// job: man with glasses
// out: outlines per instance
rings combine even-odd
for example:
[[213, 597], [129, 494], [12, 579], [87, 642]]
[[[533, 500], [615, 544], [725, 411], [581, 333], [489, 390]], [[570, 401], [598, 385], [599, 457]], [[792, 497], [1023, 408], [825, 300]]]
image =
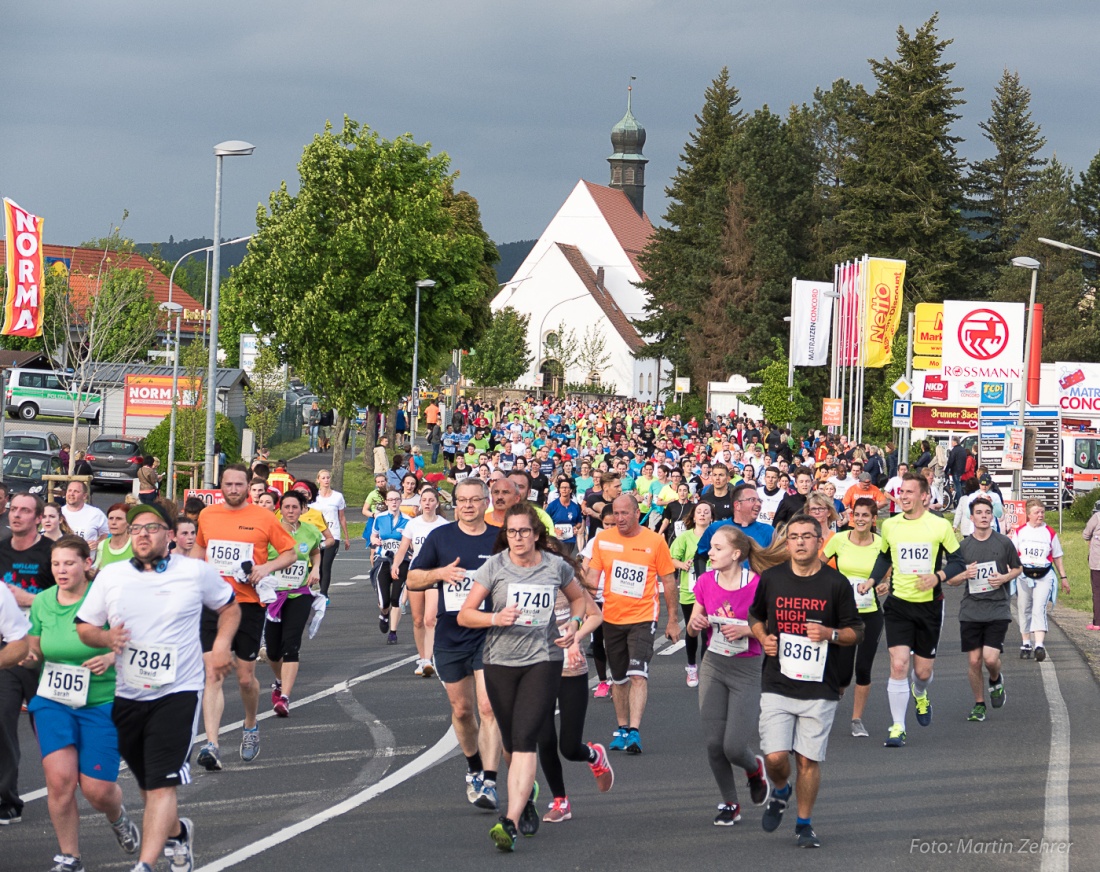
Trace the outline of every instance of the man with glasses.
[[699, 575], [706, 570], [706, 563], [712, 537], [715, 531], [723, 526], [732, 525], [763, 548], [770, 547], [774, 534], [773, 527], [758, 520], [762, 502], [756, 488], [749, 483], [742, 483], [733, 489], [731, 496], [733, 511], [733, 517], [711, 523], [700, 539], [696, 551], [696, 570]]
[[[133, 506], [127, 514], [135, 558], [111, 564], [100, 572], [76, 615], [77, 633], [84, 644], [97, 648], [112, 648], [116, 654], [117, 688], [111, 716], [118, 733], [119, 750], [141, 789], [145, 805], [140, 858], [134, 872], [152, 872], [163, 852], [169, 856], [172, 869], [189, 870], [193, 867], [194, 824], [178, 815], [177, 788], [191, 781], [188, 761], [206, 670], [223, 675], [231, 669], [231, 643], [241, 615], [233, 591], [210, 565], [168, 552], [174, 533], [174, 522], [158, 504]], [[202, 608], [214, 611], [217, 625], [209, 670], [205, 669], [199, 636]], [[241, 500], [246, 492], [247, 470], [241, 466]]]
[[[254, 671], [261, 644], [265, 613], [257, 587], [264, 578], [291, 565], [297, 558], [297, 543], [270, 511], [248, 503], [248, 468], [241, 464], [230, 464], [222, 470], [220, 488], [225, 502], [207, 507], [200, 515], [194, 557], [210, 564], [232, 588], [240, 608], [239, 626], [235, 629], [231, 647], [236, 659], [236, 669], [244, 711], [244, 724], [240, 754], [242, 761], [250, 764], [260, 753], [260, 739], [256, 720], [259, 698], [259, 685]], [[197, 762], [210, 772], [222, 769], [219, 753], [219, 730], [224, 707], [223, 683], [225, 672], [215, 667], [220, 658], [207, 657], [208, 670], [203, 700], [203, 718], [208, 740], [198, 754]], [[203, 615], [200, 631], [203, 653], [212, 654], [219, 623], [211, 611]], [[274, 559], [268, 559], [269, 545], [277, 553]]]
[[[481, 479], [466, 479], [455, 486], [454, 497], [456, 523], [439, 526], [428, 533], [409, 571], [405, 586], [411, 591], [438, 590], [438, 609], [435, 633], [433, 665], [446, 691], [452, 714], [452, 725], [467, 763], [466, 789], [469, 802], [488, 811], [497, 811], [496, 778], [502, 743], [485, 689], [482, 656], [486, 631], [458, 626], [457, 616], [470, 591], [474, 574], [493, 553], [499, 530], [485, 522], [489, 493]], [[501, 496], [512, 495], [510, 505], [520, 502], [517, 494], [508, 479], [498, 479], [493, 487]]]
[[765, 657], [761, 677], [759, 733], [767, 774], [773, 788], [762, 819], [763, 830], [770, 832], [777, 830], [791, 798], [790, 755], [795, 754], [798, 787], [796, 833], [798, 847], [816, 848], [821, 846], [810, 819], [821, 781], [820, 764], [824, 761], [830, 731], [840, 695], [841, 663], [831, 646], [856, 646], [863, 638], [863, 627], [850, 583], [840, 572], [822, 563], [819, 554], [823, 531], [815, 519], [800, 513], [788, 523], [787, 542], [791, 560], [762, 573], [749, 614], [750, 629], [763, 648]]

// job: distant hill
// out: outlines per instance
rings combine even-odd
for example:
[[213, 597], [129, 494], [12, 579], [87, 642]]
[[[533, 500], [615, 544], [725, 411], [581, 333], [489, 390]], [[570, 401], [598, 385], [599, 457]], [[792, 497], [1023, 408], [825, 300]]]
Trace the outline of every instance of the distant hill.
[[496, 266], [498, 281], [502, 283], [510, 280], [538, 240], [522, 240], [496, 245], [501, 259]]
[[[207, 247], [212, 245], [212, 239], [207, 238], [187, 239], [176, 241], [171, 235], [168, 242], [152, 243], [135, 243], [136, 250], [142, 254], [147, 254], [152, 251], [155, 245], [159, 245], [159, 252], [161, 257], [170, 264], [174, 265], [179, 258], [188, 252]], [[243, 259], [247, 249], [246, 242], [233, 245], [221, 247], [221, 271], [223, 279], [228, 276], [230, 268], [239, 265]], [[202, 263], [205, 254], [194, 254], [192, 258]]]

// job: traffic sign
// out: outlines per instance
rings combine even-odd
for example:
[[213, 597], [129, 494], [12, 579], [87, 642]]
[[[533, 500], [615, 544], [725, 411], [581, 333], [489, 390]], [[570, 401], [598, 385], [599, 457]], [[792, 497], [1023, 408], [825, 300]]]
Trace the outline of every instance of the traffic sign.
[[901, 399], [897, 399], [893, 401], [893, 410], [892, 427], [897, 428], [904, 428], [909, 427], [910, 423], [911, 408], [912, 404], [909, 400]]
[[891, 387], [891, 389], [899, 399], [904, 399], [909, 395], [912, 390], [912, 386], [908, 380], [902, 375]]

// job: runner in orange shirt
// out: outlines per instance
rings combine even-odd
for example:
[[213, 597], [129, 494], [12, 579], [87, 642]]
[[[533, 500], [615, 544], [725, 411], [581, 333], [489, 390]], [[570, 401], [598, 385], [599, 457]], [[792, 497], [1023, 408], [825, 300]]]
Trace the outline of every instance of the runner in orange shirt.
[[[241, 621], [232, 643], [241, 695], [244, 706], [244, 727], [240, 754], [245, 763], [255, 760], [260, 750], [257, 716], [259, 692], [255, 669], [263, 631], [265, 609], [257, 586], [266, 587], [262, 581], [296, 562], [296, 542], [271, 511], [247, 503], [249, 470], [243, 464], [231, 464], [222, 471], [220, 487], [225, 503], [208, 507], [200, 513], [194, 558], [204, 559], [218, 570], [225, 581], [232, 586], [241, 610]], [[207, 741], [200, 751], [196, 761], [209, 771], [221, 770], [218, 740], [221, 719], [224, 707], [223, 678], [208, 667], [203, 698], [203, 712]], [[209, 626], [208, 615], [204, 614], [201, 628], [204, 653], [212, 647], [217, 625]], [[272, 560], [267, 559], [269, 544], [278, 555]]]
[[848, 488], [842, 501], [850, 514], [856, 500], [862, 498], [869, 498], [875, 500], [879, 513], [889, 505], [890, 500], [879, 488], [872, 483], [870, 473], [861, 472], [855, 485]]
[[608, 749], [641, 754], [640, 725], [648, 697], [648, 666], [653, 655], [654, 641], [660, 610], [658, 580], [663, 584], [668, 617], [665, 636], [674, 643], [680, 636], [677, 572], [664, 536], [640, 526], [638, 501], [630, 494], [622, 494], [613, 501], [615, 527], [604, 527], [595, 541], [588, 571], [588, 588], [595, 590], [603, 572], [607, 580], [604, 589], [604, 641], [613, 687], [613, 698], [618, 724]]

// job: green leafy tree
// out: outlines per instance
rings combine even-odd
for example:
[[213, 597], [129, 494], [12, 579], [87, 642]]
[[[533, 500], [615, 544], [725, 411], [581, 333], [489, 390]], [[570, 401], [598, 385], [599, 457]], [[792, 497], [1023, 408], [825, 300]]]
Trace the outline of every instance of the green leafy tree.
[[[205, 456], [205, 433], [206, 413], [204, 408], [192, 409], [179, 408], [177, 412], [176, 462], [202, 462]], [[215, 440], [222, 447], [229, 463], [240, 462], [240, 436], [233, 422], [223, 414], [216, 413]], [[146, 436], [143, 443], [143, 451], [148, 455], [159, 458], [161, 470], [166, 470], [170, 429], [170, 416], [165, 416]], [[189, 478], [181, 468], [177, 474], [179, 481], [187, 486]], [[202, 472], [200, 468], [193, 487], [201, 487]]]
[[521, 314], [511, 307], [504, 307], [493, 314], [490, 324], [463, 365], [463, 375], [477, 386], [499, 388], [513, 383], [526, 372], [532, 358], [527, 338], [530, 315]]
[[596, 384], [602, 383], [602, 374], [611, 361], [611, 356], [607, 349], [606, 337], [602, 330], [595, 324], [587, 326], [581, 339], [577, 355], [577, 363], [585, 372], [589, 383]]
[[270, 447], [271, 440], [285, 407], [286, 379], [276, 351], [269, 345], [262, 342], [249, 378], [249, 386], [245, 389], [246, 425], [256, 433], [257, 447]]
[[803, 429], [810, 420], [812, 406], [805, 392], [805, 385], [797, 370], [793, 389], [788, 386], [788, 358], [779, 339], [773, 339], [773, 347], [770, 353], [760, 360], [761, 368], [752, 374], [760, 382], [758, 386], [751, 388], [747, 395], [749, 403], [760, 406], [770, 422], [779, 424], [792, 423], [797, 430]]

